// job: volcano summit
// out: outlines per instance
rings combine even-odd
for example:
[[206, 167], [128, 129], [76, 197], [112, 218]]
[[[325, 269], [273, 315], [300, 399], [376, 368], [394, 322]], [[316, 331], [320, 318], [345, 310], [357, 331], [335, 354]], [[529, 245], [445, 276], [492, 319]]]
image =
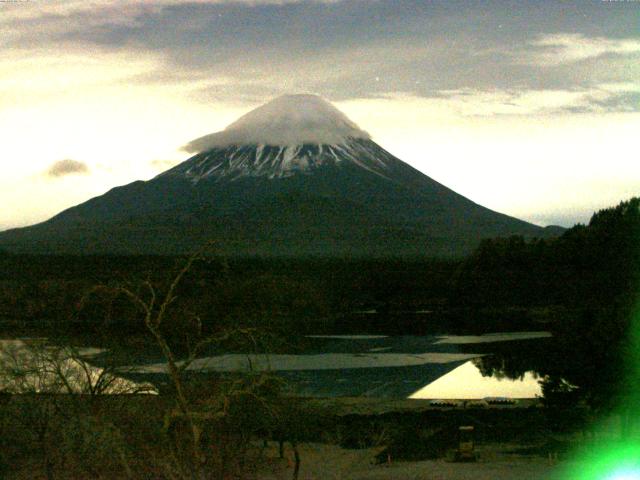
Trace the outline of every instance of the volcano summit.
[[33, 226], [0, 233], [0, 247], [13, 252], [107, 254], [172, 254], [192, 251], [209, 240], [215, 240], [219, 252], [231, 255], [290, 256], [457, 256], [469, 253], [482, 238], [515, 235], [547, 237], [551, 231], [487, 209], [452, 191], [398, 159], [372, 141], [368, 135], [328, 102], [314, 95], [288, 95], [276, 99], [246, 114], [222, 131], [193, 140], [183, 148], [196, 155], [147, 182], [139, 181], [113, 189], [103, 195], [66, 210], [47, 221]]

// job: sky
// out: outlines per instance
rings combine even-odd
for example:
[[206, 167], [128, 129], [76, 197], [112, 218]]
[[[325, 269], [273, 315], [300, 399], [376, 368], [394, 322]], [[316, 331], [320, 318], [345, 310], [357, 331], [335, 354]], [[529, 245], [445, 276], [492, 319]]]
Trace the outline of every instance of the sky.
[[502, 0], [435, 1], [399, 0], [191, 0], [66, 0], [52, 1], [0, 1], [0, 230], [35, 223], [119, 185], [152, 177], [191, 156], [182, 147], [194, 139], [223, 129], [243, 114], [282, 94], [315, 93], [330, 101], [387, 150], [434, 179], [482, 205], [540, 225], [586, 223], [593, 212], [640, 194], [640, 164], [637, 146], [640, 130], [640, 0]]

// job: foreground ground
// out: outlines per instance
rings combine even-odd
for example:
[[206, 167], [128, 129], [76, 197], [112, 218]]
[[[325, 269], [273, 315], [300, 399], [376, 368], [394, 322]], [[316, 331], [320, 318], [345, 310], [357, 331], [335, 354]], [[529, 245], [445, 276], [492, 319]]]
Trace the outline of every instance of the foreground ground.
[[[538, 456], [526, 456], [509, 454], [510, 445], [496, 445], [484, 446], [478, 449], [479, 459], [474, 463], [454, 463], [443, 459], [437, 460], [409, 462], [392, 462], [379, 465], [374, 464], [374, 457], [380, 450], [374, 449], [352, 450], [324, 444], [307, 444], [300, 447], [301, 459], [300, 480], [428, 480], [505, 480], [509, 479], [530, 480], [545, 480], [559, 478], [563, 466], [555, 461]], [[275, 447], [269, 453], [269, 470], [260, 474], [259, 480], [288, 480], [292, 478], [293, 466], [293, 453], [288, 449], [283, 460], [277, 458]]]

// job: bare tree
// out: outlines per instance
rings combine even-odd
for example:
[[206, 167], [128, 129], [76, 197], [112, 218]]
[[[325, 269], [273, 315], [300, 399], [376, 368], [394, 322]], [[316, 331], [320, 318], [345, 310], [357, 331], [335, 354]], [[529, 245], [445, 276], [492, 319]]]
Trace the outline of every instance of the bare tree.
[[[225, 326], [215, 331], [203, 328], [200, 315], [192, 310], [193, 305], [179, 297], [186, 277], [197, 262], [204, 258], [204, 249], [187, 258], [170, 279], [164, 284], [149, 279], [94, 288], [83, 301], [93, 294], [107, 295], [102, 300], [125, 298], [136, 307], [141, 320], [162, 354], [173, 395], [173, 405], [164, 413], [163, 444], [170, 449], [162, 453], [148, 449], [147, 453], [167, 478], [184, 479], [222, 478], [232, 463], [241, 463], [254, 435], [270, 428], [266, 423], [286, 422], [287, 413], [280, 403], [281, 382], [269, 372], [238, 373], [224, 378], [206, 379], [204, 387], [198, 391], [193, 379], [194, 362], [208, 348], [241, 339], [245, 345], [256, 350], [264, 348], [269, 339], [254, 327]], [[290, 436], [296, 458], [296, 477], [300, 466], [297, 437]], [[177, 335], [181, 341], [180, 348], [176, 348]], [[178, 331], [176, 322], [182, 327]]]
[[[98, 368], [90, 365], [76, 347], [48, 345], [44, 340], [20, 341], [3, 341], [0, 345], [0, 389], [16, 396], [19, 408], [17, 418], [25, 429], [33, 433], [41, 458], [46, 477], [51, 480], [55, 477], [55, 464], [75, 449], [65, 444], [64, 432], [72, 429], [75, 433], [68, 438], [84, 438], [91, 429], [90, 437], [95, 438], [98, 431], [102, 443], [109, 443], [109, 451], [114, 452], [127, 477], [132, 476], [120, 441], [116, 441], [119, 434], [118, 429], [107, 420], [93, 418], [85, 412], [86, 400], [107, 394], [151, 393], [150, 385], [140, 385], [125, 379], [116, 374], [115, 367]], [[91, 457], [79, 456], [85, 466], [90, 466], [95, 457], [95, 453]], [[97, 445], [92, 445], [94, 453]]]
[[112, 394], [155, 393], [154, 387], [149, 384], [139, 384], [126, 379], [121, 376], [126, 370], [119, 371], [115, 364], [108, 362], [102, 368], [91, 365], [82, 350], [72, 346], [49, 345], [43, 340], [32, 340], [28, 341], [17, 340], [13, 341], [5, 341], [0, 344], [0, 389], [15, 394], [33, 394], [37, 393], [56, 394], [83, 394], [93, 396]]
[[196, 359], [208, 346], [221, 343], [240, 336], [255, 344], [255, 329], [247, 328], [228, 328], [213, 334], [203, 335], [202, 322], [197, 314], [190, 313], [190, 331], [183, 331], [186, 341], [186, 354], [182, 359], [175, 353], [166, 333], [169, 311], [178, 298], [178, 290], [181, 283], [195, 262], [203, 258], [203, 250], [188, 257], [166, 288], [162, 289], [148, 280], [132, 285], [122, 285], [104, 289], [110, 290], [113, 294], [126, 296], [141, 312], [144, 324], [160, 349], [166, 362], [166, 369], [174, 392], [175, 404], [165, 415], [164, 430], [168, 433], [175, 432], [182, 425], [186, 426], [188, 440], [187, 455], [189, 459], [187, 469], [180, 466], [179, 455], [182, 445], [177, 444], [172, 456], [171, 467], [166, 467], [168, 477], [198, 479], [209, 478], [205, 470], [206, 456], [203, 450], [203, 431], [205, 426], [222, 422], [230, 416], [232, 407], [241, 399], [250, 399], [264, 408], [270, 408], [268, 401], [264, 399], [267, 383], [272, 378], [265, 375], [246, 377], [220, 383], [217, 392], [210, 397], [207, 406], [198, 405], [188, 387], [187, 372]]

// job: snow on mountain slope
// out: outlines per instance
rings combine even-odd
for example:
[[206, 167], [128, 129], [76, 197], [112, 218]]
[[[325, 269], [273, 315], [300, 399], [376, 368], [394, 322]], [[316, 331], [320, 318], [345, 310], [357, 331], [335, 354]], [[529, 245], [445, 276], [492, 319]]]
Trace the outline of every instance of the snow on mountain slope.
[[230, 125], [223, 131], [195, 139], [182, 148], [188, 152], [195, 153], [215, 148], [228, 147], [234, 145], [256, 145], [285, 146], [311, 144], [325, 144], [334, 145], [343, 143], [350, 138], [369, 139], [369, 135], [328, 102], [317, 95], [305, 94], [301, 95], [283, 95], [249, 112]]
[[231, 181], [243, 177], [285, 178], [297, 174], [309, 174], [321, 167], [330, 165], [339, 166], [345, 163], [349, 163], [382, 177], [388, 178], [390, 166], [398, 160], [368, 139], [346, 138], [337, 144], [305, 144], [277, 146], [268, 144], [231, 146], [227, 147], [210, 149], [197, 155], [156, 177], [184, 177], [195, 183], [205, 179], [223, 179]]

